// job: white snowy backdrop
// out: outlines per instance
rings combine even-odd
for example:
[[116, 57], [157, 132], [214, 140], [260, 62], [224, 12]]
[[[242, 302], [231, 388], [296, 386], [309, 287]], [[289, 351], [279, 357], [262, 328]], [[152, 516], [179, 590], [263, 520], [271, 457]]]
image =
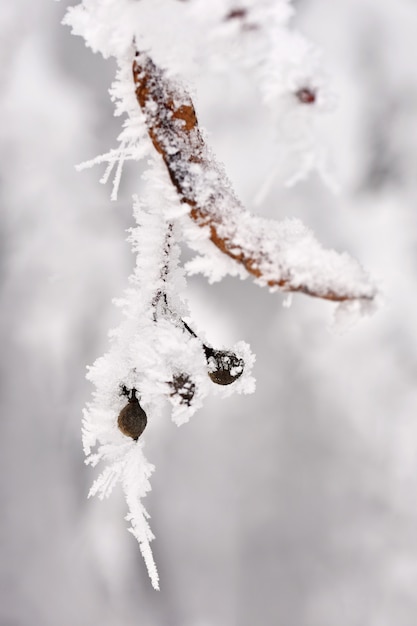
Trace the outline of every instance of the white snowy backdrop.
[[115, 73], [112, 63], [93, 55], [60, 24], [66, 3], [17, 1], [0, 6], [0, 196], [1, 200], [0, 267], [1, 332], [0, 623], [5, 626], [59, 625], [148, 626], [356, 626], [412, 626], [417, 610], [417, 296], [416, 212], [417, 197], [417, 75], [415, 71], [417, 6], [409, 0], [298, 0], [295, 24], [320, 47], [337, 96], [337, 108], [320, 120], [320, 140], [340, 189], [336, 196], [315, 173], [294, 187], [285, 188], [285, 176], [294, 169], [294, 155], [289, 155], [266, 188], [280, 155], [253, 85], [244, 76], [210, 75], [199, 80], [198, 113], [244, 204], [270, 217], [299, 216], [325, 246], [349, 251], [381, 280], [386, 302], [379, 312], [342, 336], [328, 332], [333, 304], [295, 295], [290, 308], [282, 307], [284, 297], [232, 278], [211, 287], [198, 277], [189, 281], [193, 316], [214, 343], [229, 344], [245, 338], [256, 354], [257, 392], [252, 396], [210, 400], [191, 422], [179, 429], [166, 419], [147, 438], [147, 456], [156, 466], [147, 503], [156, 537], [153, 547], [161, 578], [161, 592], [152, 591], [136, 543], [124, 527], [125, 504], [116, 493], [106, 503], [85, 500], [94, 472], [84, 467], [80, 439], [81, 412], [92, 391], [84, 377], [85, 367], [107, 348], [107, 330], [118, 322], [119, 313], [110, 300], [122, 294], [134, 261], [124, 231], [132, 225], [131, 192], [137, 188], [138, 165], [126, 167], [118, 202], [109, 202], [109, 189], [98, 184], [99, 170], [76, 173], [73, 165], [112, 148], [121, 127], [106, 93]]

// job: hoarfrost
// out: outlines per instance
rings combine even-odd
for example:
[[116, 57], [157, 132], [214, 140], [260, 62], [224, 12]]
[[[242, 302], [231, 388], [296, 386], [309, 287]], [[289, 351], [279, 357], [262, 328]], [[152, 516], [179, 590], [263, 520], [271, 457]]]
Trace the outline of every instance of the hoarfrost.
[[[202, 342], [183, 320], [189, 313], [187, 302], [184, 298], [185, 280], [180, 263], [180, 252], [178, 241], [181, 234], [181, 224], [171, 220], [178, 212], [178, 199], [167, 184], [166, 173], [161, 169], [159, 159], [155, 157], [152, 169], [146, 172], [147, 194], [145, 198], [134, 198], [134, 214], [137, 224], [130, 232], [129, 239], [137, 257], [134, 271], [129, 280], [130, 286], [116, 304], [122, 308], [123, 320], [119, 327], [110, 332], [111, 348], [89, 368], [87, 377], [96, 386], [93, 399], [84, 412], [83, 427], [83, 443], [88, 465], [96, 466], [100, 461], [108, 464], [88, 493], [106, 499], [116, 484], [121, 484], [129, 509], [127, 520], [131, 522], [130, 530], [139, 543], [153, 586], [158, 589], [158, 577], [149, 542], [153, 539], [141, 500], [150, 489], [149, 478], [154, 468], [145, 458], [142, 441], [127, 441], [117, 425], [117, 417], [128, 401], [128, 395], [134, 393], [147, 415], [149, 428], [166, 403], [170, 404], [172, 419], [178, 426], [185, 423], [202, 405], [204, 399], [214, 386], [208, 376], [208, 366]], [[254, 359], [247, 345], [242, 342], [235, 346], [236, 354], [245, 360], [244, 371], [231, 389], [220, 390], [225, 397], [233, 392], [250, 394], [254, 389], [254, 381], [250, 373]]]
[[[150, 158], [151, 167], [145, 174], [146, 194], [134, 198], [135, 226], [128, 237], [138, 258], [125, 295], [115, 303], [121, 307], [123, 318], [119, 327], [110, 333], [110, 350], [89, 368], [87, 377], [95, 386], [93, 398], [84, 411], [82, 434], [87, 463], [94, 467], [99, 463], [107, 464], [88, 493], [105, 499], [119, 482], [127, 500], [129, 529], [137, 540], [155, 590], [159, 588], [159, 578], [149, 543], [154, 539], [142, 501], [150, 489], [149, 479], [154, 469], [143, 453], [145, 435], [139, 441], [128, 423], [120, 428], [121, 415], [141, 414], [148, 429], [167, 403], [177, 426], [186, 423], [212, 391], [226, 397], [232, 393], [253, 393], [256, 384], [251, 374], [254, 358], [247, 343], [239, 342], [232, 348], [216, 349], [206, 345], [185, 319], [191, 318], [185, 294], [185, 270], [190, 274], [202, 271], [212, 283], [228, 274], [244, 278], [252, 272], [259, 284], [337, 300], [356, 298], [355, 304], [341, 304], [336, 315], [338, 321], [367, 310], [377, 290], [364, 270], [347, 255], [322, 249], [310, 231], [298, 220], [288, 219], [278, 223], [250, 215], [238, 201], [222, 168], [205, 145], [205, 134], [193, 120], [184, 140], [184, 119], [177, 113], [183, 109], [194, 112], [189, 96], [197, 72], [245, 69], [255, 78], [263, 102], [271, 111], [278, 139], [286, 153], [295, 155], [297, 163], [290, 184], [307, 175], [314, 167], [327, 176], [323, 149], [313, 129], [319, 113], [332, 107], [332, 98], [317, 50], [289, 26], [293, 10], [288, 0], [241, 1], [238, 10], [232, 0], [195, 1], [183, 3], [166, 0], [82, 0], [77, 6], [69, 8], [64, 21], [95, 52], [115, 57], [119, 68], [110, 92], [116, 115], [125, 117], [117, 148], [77, 166], [81, 170], [94, 165], [108, 164], [100, 181], [105, 184], [113, 175], [112, 200], [116, 200], [125, 161]], [[139, 78], [152, 69], [141, 104], [132, 81], [132, 61], [135, 51]], [[181, 268], [179, 242], [184, 238], [198, 256]], [[191, 209], [198, 211], [201, 206], [203, 219], [191, 220]], [[188, 83], [186, 90], [177, 75], [183, 75]]]

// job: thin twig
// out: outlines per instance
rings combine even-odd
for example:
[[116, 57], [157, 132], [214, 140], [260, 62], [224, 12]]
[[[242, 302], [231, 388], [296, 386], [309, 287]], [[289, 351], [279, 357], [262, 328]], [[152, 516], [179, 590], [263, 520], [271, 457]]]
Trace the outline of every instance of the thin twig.
[[167, 229], [163, 253], [164, 255], [164, 262], [160, 274], [163, 285], [160, 289], [158, 289], [152, 301], [153, 313], [153, 318], [156, 323], [158, 316], [158, 307], [162, 298], [163, 302], [163, 316], [170, 312], [166, 289], [166, 285], [169, 269], [171, 245], [171, 241], [173, 232], [173, 224], [169, 222]]

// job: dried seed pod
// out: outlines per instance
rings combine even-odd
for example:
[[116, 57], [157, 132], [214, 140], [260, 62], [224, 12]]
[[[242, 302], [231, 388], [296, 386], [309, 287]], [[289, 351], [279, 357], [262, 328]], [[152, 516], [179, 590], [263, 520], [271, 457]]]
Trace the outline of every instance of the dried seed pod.
[[204, 350], [208, 366], [208, 375], [214, 383], [221, 385], [228, 385], [234, 382], [242, 375], [244, 368], [244, 361], [233, 352], [231, 351], [219, 350], [215, 350], [204, 345]]
[[187, 373], [181, 373], [173, 375], [173, 380], [169, 384], [172, 389], [171, 396], [178, 396], [180, 399], [180, 403], [190, 407], [194, 396], [196, 387], [195, 384], [191, 378]]
[[[140, 404], [136, 396], [136, 391], [134, 388], [130, 393], [129, 403], [120, 411], [118, 418], [118, 427], [123, 434], [130, 437], [135, 440], [139, 438], [143, 432], [147, 424], [147, 416]], [[122, 390], [123, 394], [127, 396], [127, 391], [125, 387]]]
[[[244, 368], [244, 360], [239, 357], [232, 351], [218, 350], [209, 347], [203, 343], [202, 345], [208, 366], [208, 375], [214, 383], [221, 385], [228, 385], [236, 381], [242, 375]], [[197, 334], [192, 330], [184, 320], [181, 321], [184, 327], [193, 337], [198, 338]]]

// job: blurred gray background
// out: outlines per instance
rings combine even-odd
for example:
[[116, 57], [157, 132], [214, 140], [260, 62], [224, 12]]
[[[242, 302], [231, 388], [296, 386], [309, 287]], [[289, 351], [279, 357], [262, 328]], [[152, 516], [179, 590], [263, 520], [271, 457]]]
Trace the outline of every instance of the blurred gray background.
[[[269, 217], [299, 216], [326, 246], [350, 252], [381, 280], [386, 304], [376, 315], [340, 337], [328, 331], [333, 305], [296, 295], [290, 308], [283, 308], [283, 296], [231, 278], [211, 287], [197, 277], [189, 281], [193, 317], [214, 344], [229, 344], [245, 338], [256, 353], [257, 394], [223, 400], [213, 397], [188, 425], [178, 429], [167, 418], [148, 433], [147, 456], [157, 466], [147, 504], [157, 538], [153, 546], [160, 571], [162, 591], [152, 591], [135, 540], [126, 531], [125, 506], [118, 491], [106, 503], [85, 499], [95, 471], [84, 467], [80, 438], [81, 411], [93, 391], [84, 378], [86, 366], [107, 349], [107, 330], [117, 324], [119, 313], [110, 300], [121, 295], [134, 262], [124, 231], [132, 225], [131, 194], [138, 189], [139, 166], [130, 163], [125, 169], [119, 201], [110, 203], [110, 188], [99, 185], [100, 168], [76, 174], [73, 165], [115, 147], [120, 127], [107, 93], [116, 68], [93, 54], [60, 23], [66, 3], [17, 0], [0, 3], [0, 298], [1, 302], [0, 549], [0, 626], [341, 626], [414, 626], [417, 622], [417, 146], [417, 4], [411, 0], [297, 0], [297, 27], [321, 47], [340, 100], [337, 110], [322, 121], [322, 137], [342, 190], [336, 197], [315, 174], [290, 190], [278, 176], [258, 210]], [[241, 199], [250, 208], [274, 163], [276, 149], [254, 85], [243, 77], [212, 76], [199, 85], [199, 112], [216, 152], [224, 162]]]

